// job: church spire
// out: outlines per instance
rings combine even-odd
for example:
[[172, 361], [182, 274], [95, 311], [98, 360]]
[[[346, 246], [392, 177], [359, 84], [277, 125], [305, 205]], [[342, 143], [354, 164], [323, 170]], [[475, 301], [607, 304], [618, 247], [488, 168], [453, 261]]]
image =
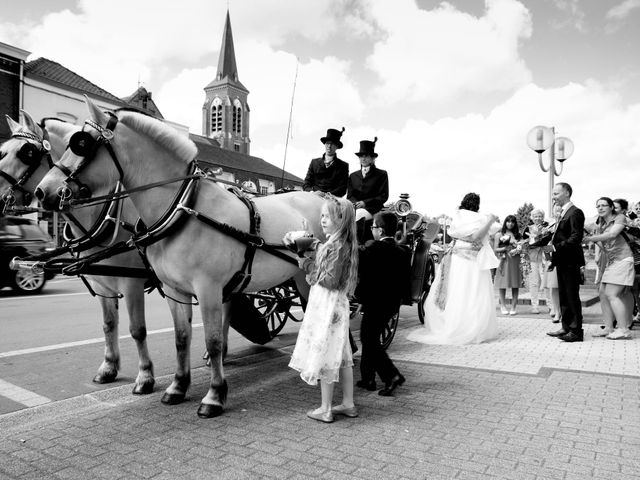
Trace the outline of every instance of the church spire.
[[238, 76], [233, 39], [229, 11], [227, 10], [226, 20], [223, 35], [217, 71], [216, 79], [221, 80], [227, 78], [232, 81], [238, 81]]
[[203, 135], [216, 139], [222, 148], [234, 150], [242, 153], [249, 154], [250, 147], [249, 126], [249, 117], [250, 111], [247, 99], [249, 92], [239, 80], [238, 76], [229, 11], [227, 10], [226, 20], [224, 28], [217, 71], [215, 79], [204, 88], [206, 97], [203, 107]]

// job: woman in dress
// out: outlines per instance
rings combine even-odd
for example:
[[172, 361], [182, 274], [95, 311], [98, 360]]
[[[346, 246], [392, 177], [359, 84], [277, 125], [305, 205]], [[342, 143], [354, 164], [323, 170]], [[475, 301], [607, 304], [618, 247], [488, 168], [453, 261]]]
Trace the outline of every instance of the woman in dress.
[[[352, 352], [349, 340], [349, 323], [350, 313], [348, 297], [353, 294], [357, 282], [358, 250], [356, 238], [355, 209], [349, 200], [328, 195], [321, 212], [321, 226], [327, 238], [325, 244], [315, 241], [300, 262], [300, 267], [305, 270], [311, 289], [303, 320], [289, 366], [299, 372], [302, 379], [311, 386], [320, 381], [321, 391], [321, 407], [307, 412], [307, 417], [326, 423], [333, 423], [335, 413], [354, 418], [358, 416], [353, 397], [353, 370]], [[335, 382], [341, 382], [343, 400], [340, 405], [331, 407]], [[283, 239], [285, 244], [293, 243], [291, 231]]]
[[453, 239], [452, 245], [443, 257], [439, 265], [435, 281], [426, 300], [424, 327], [410, 333], [409, 340], [427, 344], [461, 344], [478, 343], [492, 339], [497, 335], [497, 328], [494, 293], [490, 270], [498, 266], [498, 261], [488, 241], [489, 230], [496, 219], [495, 215], [478, 213], [481, 198], [476, 193], [469, 193], [464, 197], [460, 206], [454, 217], [448, 232]]
[[[584, 236], [584, 242], [598, 243], [601, 250], [598, 267], [598, 277], [595, 282], [600, 284], [599, 293], [605, 326], [604, 330], [593, 335], [605, 337], [612, 340], [633, 338], [629, 328], [631, 322], [633, 306], [633, 296], [631, 292], [635, 275], [633, 258], [631, 250], [622, 234], [626, 223], [624, 215], [616, 214], [614, 210], [614, 203], [609, 197], [601, 197], [596, 203], [598, 215], [596, 234]], [[614, 329], [614, 320], [618, 325]]]
[[[500, 259], [494, 280], [495, 287], [499, 288], [499, 293], [501, 312], [503, 314], [515, 315], [519, 294], [519, 290], [523, 279], [520, 266], [522, 247], [520, 243], [521, 238], [516, 217], [513, 215], [508, 215], [505, 219], [501, 232], [495, 238], [495, 245], [494, 250]], [[506, 303], [506, 288], [510, 288], [512, 292], [511, 309], [508, 309]]]
[[[550, 256], [546, 258], [547, 269], [546, 278], [546, 285], [549, 290], [551, 303], [550, 308], [550, 314], [553, 323], [559, 323], [561, 318], [561, 312], [559, 294], [557, 271], [551, 266], [550, 259], [551, 261], [550, 254], [544, 254]], [[548, 228], [554, 231], [562, 211], [562, 206], [558, 205], [554, 205], [553, 210], [553, 218]]]

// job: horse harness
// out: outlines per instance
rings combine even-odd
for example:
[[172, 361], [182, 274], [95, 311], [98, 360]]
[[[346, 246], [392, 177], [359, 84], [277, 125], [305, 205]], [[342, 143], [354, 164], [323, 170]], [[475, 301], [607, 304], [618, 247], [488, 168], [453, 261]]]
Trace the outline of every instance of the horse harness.
[[27, 206], [31, 203], [32, 197], [32, 193], [25, 189], [24, 185], [38, 168], [39, 168], [42, 158], [46, 158], [50, 169], [53, 165], [50, 153], [51, 146], [47, 138], [46, 130], [42, 139], [37, 135], [23, 130], [12, 134], [11, 138], [20, 138], [37, 142], [39, 146], [28, 141], [22, 145], [16, 155], [18, 159], [28, 167], [24, 174], [18, 180], [0, 169], [0, 175], [11, 185], [7, 193], [3, 197], [5, 204], [5, 209], [10, 207], [15, 204], [14, 190], [20, 191], [23, 196], [23, 206]]
[[155, 274], [148, 260], [146, 252], [147, 247], [171, 235], [191, 216], [205, 224], [246, 245], [243, 265], [223, 287], [223, 302], [229, 301], [231, 294], [241, 293], [250, 283], [252, 275], [252, 266], [256, 250], [260, 249], [272, 255], [297, 266], [297, 261], [285, 252], [287, 248], [280, 244], [268, 244], [259, 234], [260, 216], [256, 209], [254, 202], [235, 187], [228, 189], [242, 201], [249, 211], [250, 227], [248, 232], [217, 220], [192, 208], [194, 204], [200, 180], [204, 179], [218, 183], [215, 177], [202, 170], [195, 159], [190, 162], [188, 175], [182, 177], [158, 182], [98, 197], [86, 198], [86, 192], [90, 189], [77, 178], [78, 173], [95, 157], [100, 146], [106, 147], [122, 181], [124, 172], [110, 143], [114, 136], [114, 130], [118, 122], [118, 116], [109, 112], [110, 117], [106, 129], [89, 119], [85, 123], [99, 132], [100, 136], [96, 140], [86, 131], [75, 132], [70, 139], [68, 147], [76, 155], [84, 158], [73, 171], [58, 162], [53, 165], [67, 175], [66, 184], [68, 180], [76, 183], [85, 192], [80, 199], [70, 199], [68, 195], [60, 201], [70, 205], [95, 204], [126, 197], [135, 192], [149, 189], [162, 185], [183, 181], [173, 200], [162, 216], [148, 228], [139, 220], [131, 237], [128, 241], [115, 244], [85, 258], [66, 268], [64, 273], [75, 274], [90, 264], [133, 249], [137, 249], [146, 268], [152, 276], [154, 285], [162, 296], [166, 296], [161, 287], [161, 283]]

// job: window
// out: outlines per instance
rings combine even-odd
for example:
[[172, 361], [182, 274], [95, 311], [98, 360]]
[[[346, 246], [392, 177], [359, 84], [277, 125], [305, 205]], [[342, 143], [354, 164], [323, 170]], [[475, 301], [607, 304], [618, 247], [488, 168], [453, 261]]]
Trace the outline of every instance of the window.
[[268, 193], [268, 187], [262, 186], [261, 187], [261, 192], [259, 192], [263, 195], [267, 195]]
[[240, 152], [240, 144], [236, 143], [234, 145], [234, 151], [239, 152]]
[[240, 134], [242, 133], [242, 105], [240, 101], [236, 99], [233, 104], [233, 110], [232, 127], [233, 133]]
[[216, 133], [222, 131], [222, 103], [220, 98], [216, 97], [213, 101], [211, 107], [211, 133]]

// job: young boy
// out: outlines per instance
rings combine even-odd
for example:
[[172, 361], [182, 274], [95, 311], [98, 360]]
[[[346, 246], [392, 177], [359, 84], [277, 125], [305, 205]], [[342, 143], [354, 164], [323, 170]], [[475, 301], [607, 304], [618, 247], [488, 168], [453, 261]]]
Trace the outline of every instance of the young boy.
[[374, 240], [360, 251], [359, 276], [360, 278], [356, 294], [358, 301], [362, 304], [363, 314], [360, 333], [362, 348], [360, 367], [362, 379], [355, 384], [359, 387], [372, 391], [377, 389], [375, 378], [377, 372], [385, 386], [378, 394], [384, 396], [392, 396], [395, 389], [404, 383], [405, 379], [392, 362], [380, 344], [380, 336], [390, 317], [398, 312], [409, 276], [410, 260], [409, 253], [396, 244], [395, 235], [397, 228], [397, 219], [395, 214], [390, 212], [379, 212], [374, 215], [372, 229]]

